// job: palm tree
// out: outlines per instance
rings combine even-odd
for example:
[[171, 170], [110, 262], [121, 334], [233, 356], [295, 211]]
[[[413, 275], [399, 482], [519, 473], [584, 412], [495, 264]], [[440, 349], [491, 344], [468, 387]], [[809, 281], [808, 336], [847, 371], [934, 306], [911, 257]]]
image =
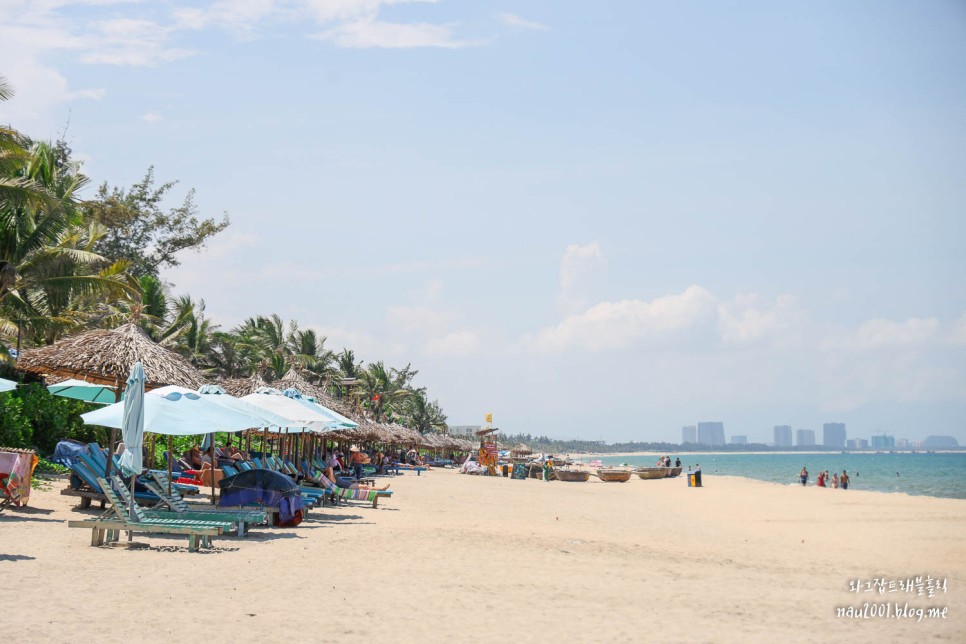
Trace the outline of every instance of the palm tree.
[[443, 412], [437, 400], [429, 402], [423, 391], [417, 391], [406, 399], [404, 407], [404, 424], [424, 434], [434, 431], [445, 433], [448, 428], [446, 421], [447, 417]]
[[382, 361], [369, 364], [361, 374], [357, 395], [361, 396], [360, 406], [368, 411], [376, 421], [393, 420], [401, 411], [401, 402], [415, 392], [410, 387], [412, 379], [419, 372], [411, 369], [411, 365], [407, 364], [403, 369], [386, 368]]
[[296, 322], [292, 321], [286, 344], [294, 365], [309, 374], [309, 380], [318, 383], [328, 380], [336, 373], [335, 366], [335, 354], [324, 347], [327, 337], [318, 335], [313, 329], [299, 329]]
[[[76, 194], [88, 181], [76, 164], [70, 162], [63, 147], [42, 143], [34, 144], [22, 155], [13, 148], [10, 137], [0, 134], [5, 143], [0, 146], [0, 169], [7, 174], [0, 179], [14, 179], [14, 190], [0, 190], [0, 333], [10, 334], [14, 327], [23, 329], [34, 342], [50, 343], [63, 333], [84, 324], [91, 313], [91, 299], [104, 294], [119, 298], [129, 297], [138, 290], [126, 277], [124, 263], [113, 264], [91, 250], [104, 231], [99, 225], [85, 223]], [[35, 198], [23, 195], [28, 193], [39, 195]], [[9, 188], [11, 184], [8, 180], [3, 186]]]

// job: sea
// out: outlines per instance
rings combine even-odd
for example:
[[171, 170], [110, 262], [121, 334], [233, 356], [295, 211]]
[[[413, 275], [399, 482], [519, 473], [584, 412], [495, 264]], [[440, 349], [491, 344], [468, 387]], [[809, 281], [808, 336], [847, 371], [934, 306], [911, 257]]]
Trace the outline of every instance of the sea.
[[[679, 456], [686, 473], [688, 467], [700, 464], [703, 478], [724, 475], [738, 476], [781, 484], [798, 485], [800, 469], [805, 465], [809, 473], [808, 485], [813, 486], [820, 471], [826, 470], [833, 474], [848, 471], [851, 489], [947, 498], [966, 499], [966, 452], [808, 453], [760, 453], [740, 454], [703, 452], [697, 453], [668, 454], [672, 460]], [[604, 465], [655, 466], [658, 456], [625, 456], [598, 456]]]

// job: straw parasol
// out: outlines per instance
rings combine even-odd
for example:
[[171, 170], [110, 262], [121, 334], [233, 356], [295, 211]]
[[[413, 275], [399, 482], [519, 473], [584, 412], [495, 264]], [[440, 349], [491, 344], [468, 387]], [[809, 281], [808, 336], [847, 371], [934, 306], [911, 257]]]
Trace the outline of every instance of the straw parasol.
[[260, 374], [256, 373], [249, 377], [229, 379], [224, 379], [216, 382], [229, 394], [239, 398], [254, 393], [260, 388], [269, 386], [267, 382], [262, 378]]
[[521, 442], [514, 446], [511, 450], [511, 456], [523, 456], [532, 454], [532, 450], [525, 444]]
[[144, 365], [146, 390], [170, 384], [196, 389], [204, 382], [201, 373], [181, 356], [158, 345], [136, 324], [129, 323], [112, 330], [98, 329], [63, 339], [49, 346], [24, 350], [20, 355], [17, 365], [19, 370], [40, 375], [81, 379], [94, 384], [112, 385], [121, 391], [134, 363], [139, 361]]

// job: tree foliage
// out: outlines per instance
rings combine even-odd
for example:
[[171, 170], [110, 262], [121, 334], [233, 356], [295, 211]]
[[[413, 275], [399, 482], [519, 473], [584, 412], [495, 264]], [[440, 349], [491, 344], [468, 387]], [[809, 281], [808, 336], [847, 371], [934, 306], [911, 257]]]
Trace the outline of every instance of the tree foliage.
[[107, 232], [97, 243], [95, 250], [108, 257], [129, 261], [131, 273], [138, 277], [146, 275], [158, 277], [162, 269], [179, 266], [178, 252], [190, 249], [201, 250], [209, 239], [226, 228], [230, 222], [226, 213], [219, 222], [212, 218], [199, 218], [198, 208], [194, 201], [195, 190], [190, 190], [180, 205], [165, 210], [163, 203], [177, 182], [171, 181], [155, 186], [154, 168], [150, 167], [142, 180], [127, 189], [116, 187], [110, 188], [106, 182], [99, 187], [96, 198], [87, 205], [90, 217], [106, 228]]

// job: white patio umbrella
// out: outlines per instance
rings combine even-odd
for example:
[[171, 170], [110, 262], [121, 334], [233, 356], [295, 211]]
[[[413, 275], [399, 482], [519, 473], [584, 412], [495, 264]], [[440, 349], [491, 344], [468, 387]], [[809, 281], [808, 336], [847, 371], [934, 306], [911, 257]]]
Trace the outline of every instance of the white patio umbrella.
[[282, 392], [284, 396], [294, 399], [304, 406], [330, 419], [331, 423], [327, 429], [341, 429], [358, 427], [357, 423], [333, 410], [319, 403], [304, 396], [296, 388], [289, 388]]
[[0, 392], [5, 392], [14, 390], [18, 384], [16, 382], [0, 378]]
[[145, 375], [141, 363], [137, 362], [132, 369], [131, 373], [127, 380], [124, 402], [120, 403], [123, 407], [122, 422], [122, 438], [126, 448], [119, 458], [119, 463], [123, 474], [134, 476], [140, 474], [143, 468], [142, 450], [145, 418], [144, 393]]
[[268, 431], [297, 433], [305, 431], [324, 432], [338, 427], [339, 423], [333, 418], [324, 414], [319, 410], [313, 409], [300, 401], [285, 395], [277, 389], [262, 387], [255, 392], [239, 399], [248, 402], [258, 407], [288, 419], [287, 424], [270, 427]]

